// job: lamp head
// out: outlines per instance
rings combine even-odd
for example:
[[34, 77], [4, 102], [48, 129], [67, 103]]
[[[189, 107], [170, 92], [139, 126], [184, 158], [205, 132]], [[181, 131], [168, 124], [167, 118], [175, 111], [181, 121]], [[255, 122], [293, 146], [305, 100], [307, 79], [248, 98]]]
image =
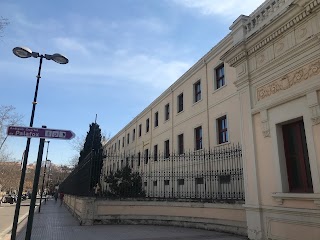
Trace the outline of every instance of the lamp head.
[[32, 52], [31, 49], [30, 49], [26, 47], [16, 47], [13, 49], [13, 53], [18, 57], [23, 58], [28, 58], [32, 56]]
[[51, 56], [51, 60], [55, 61], [56, 63], [63, 64], [67, 64], [69, 62], [68, 58], [60, 54], [56, 53], [52, 55]]

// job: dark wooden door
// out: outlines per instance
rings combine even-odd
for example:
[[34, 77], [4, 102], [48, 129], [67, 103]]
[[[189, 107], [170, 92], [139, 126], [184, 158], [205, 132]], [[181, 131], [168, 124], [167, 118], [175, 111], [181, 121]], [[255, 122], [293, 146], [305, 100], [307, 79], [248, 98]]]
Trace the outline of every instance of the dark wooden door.
[[288, 180], [289, 184], [289, 191], [292, 192], [309, 193], [313, 192], [313, 188], [311, 175], [310, 168], [308, 152], [305, 133], [303, 120], [288, 124], [282, 126], [283, 133], [284, 147], [286, 160]]

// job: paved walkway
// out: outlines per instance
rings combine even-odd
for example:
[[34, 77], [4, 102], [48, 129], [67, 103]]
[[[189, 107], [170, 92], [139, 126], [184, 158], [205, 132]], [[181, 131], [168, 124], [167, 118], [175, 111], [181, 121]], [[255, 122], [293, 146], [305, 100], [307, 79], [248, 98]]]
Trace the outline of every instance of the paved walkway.
[[[80, 226], [78, 221], [68, 211], [65, 206], [60, 206], [60, 203], [53, 200], [48, 200], [47, 203], [42, 205], [41, 213], [36, 212], [34, 219], [31, 240], [45, 240], [87, 240], [92, 239], [97, 240], [101, 239], [106, 240], [216, 240], [244, 240], [246, 238], [228, 234], [216, 232], [197, 229], [186, 228], [166, 226], [134, 225], [106, 225]], [[18, 235], [17, 240], [23, 240], [25, 237], [27, 219], [18, 226]]]

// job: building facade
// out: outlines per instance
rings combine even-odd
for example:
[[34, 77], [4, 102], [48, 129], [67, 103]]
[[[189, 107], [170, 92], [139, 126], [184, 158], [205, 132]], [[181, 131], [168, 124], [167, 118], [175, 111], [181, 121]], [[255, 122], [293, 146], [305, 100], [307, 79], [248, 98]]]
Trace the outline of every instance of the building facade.
[[[231, 32], [153, 102], [104, 145], [107, 157], [104, 162], [103, 175], [107, 175], [111, 172], [130, 164], [133, 168], [142, 173], [154, 168], [157, 153], [162, 154], [164, 158], [193, 152], [224, 147], [236, 143], [241, 145], [244, 176], [245, 205], [249, 239], [320, 239], [320, 73], [320, 0], [267, 0], [249, 16], [240, 16], [230, 27]], [[180, 163], [179, 167], [173, 164], [160, 167], [166, 171], [186, 165]], [[142, 165], [140, 161], [140, 156], [147, 156]], [[138, 155], [139, 165], [136, 160]]]

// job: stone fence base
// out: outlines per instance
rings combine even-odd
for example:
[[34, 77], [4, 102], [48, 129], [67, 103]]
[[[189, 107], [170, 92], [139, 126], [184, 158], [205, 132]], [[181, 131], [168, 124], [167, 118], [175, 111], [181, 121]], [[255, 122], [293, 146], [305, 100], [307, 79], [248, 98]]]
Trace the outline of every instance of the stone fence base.
[[139, 201], [126, 201], [99, 199], [84, 197], [78, 197], [69, 195], [65, 195], [65, 202], [71, 213], [78, 218], [80, 225], [107, 224], [140, 224], [163, 225], [167, 225], [205, 229], [232, 233], [240, 235], [247, 236], [247, 231], [246, 214], [244, 209], [241, 204], [228, 204], [206, 203], [183, 202]]

